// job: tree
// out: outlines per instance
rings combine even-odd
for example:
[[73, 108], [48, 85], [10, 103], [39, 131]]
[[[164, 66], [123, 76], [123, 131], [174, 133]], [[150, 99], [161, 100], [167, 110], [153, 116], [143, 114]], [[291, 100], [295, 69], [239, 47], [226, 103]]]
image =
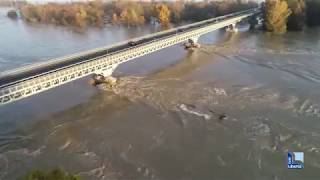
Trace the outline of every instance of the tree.
[[130, 26], [134, 26], [142, 24], [145, 22], [144, 17], [138, 14], [135, 10], [135, 9], [130, 8], [132, 9], [127, 9], [123, 10], [123, 11], [120, 15], [122, 21], [128, 25]]
[[318, 0], [306, 0], [306, 11], [307, 25], [312, 26], [319, 26], [320, 24], [320, 9], [320, 1]]
[[171, 14], [171, 18], [172, 22], [175, 22], [176, 23], [181, 21], [181, 18], [183, 10], [184, 10], [184, 6], [183, 2], [179, 1], [177, 1], [172, 3], [171, 3], [169, 7]]
[[288, 0], [288, 3], [290, 10], [291, 8], [292, 14], [289, 16], [287, 26], [288, 26], [288, 30], [291, 30], [298, 31], [303, 29], [305, 21], [305, 13], [306, 5], [304, 0]]
[[289, 15], [290, 17], [291, 12], [286, 1], [284, 0], [266, 0], [265, 13], [265, 29], [276, 34], [281, 34], [286, 32], [287, 30], [287, 22]]
[[156, 7], [157, 16], [159, 20], [162, 25], [168, 25], [170, 21], [170, 11], [167, 5], [163, 4], [157, 4]]
[[[129, 26], [135, 26], [140, 25], [145, 23], [144, 12], [144, 11], [143, 7], [139, 4], [134, 3], [130, 3], [122, 7], [118, 7], [121, 9], [120, 16], [119, 14], [121, 22], [128, 25]], [[117, 20], [117, 16], [113, 16], [113, 20]]]

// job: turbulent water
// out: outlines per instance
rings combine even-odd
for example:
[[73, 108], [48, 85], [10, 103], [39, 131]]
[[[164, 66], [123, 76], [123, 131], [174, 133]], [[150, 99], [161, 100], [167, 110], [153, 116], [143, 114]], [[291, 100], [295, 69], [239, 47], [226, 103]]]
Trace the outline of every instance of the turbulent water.
[[[58, 167], [79, 175], [85, 179], [262, 179], [284, 180], [289, 179], [319, 179], [320, 157], [320, 29], [307, 29], [303, 32], [291, 33], [281, 36], [274, 36], [260, 32], [248, 32], [244, 26], [238, 34], [230, 34], [223, 31], [216, 31], [200, 38], [201, 48], [191, 51], [186, 51], [178, 45], [135, 60], [120, 66], [115, 73], [119, 80], [118, 84], [110, 90], [103, 87], [96, 88], [89, 86], [86, 79], [80, 80], [39, 95], [0, 108], [0, 179], [16, 179], [32, 169], [48, 170]], [[74, 44], [66, 47], [58, 45], [55, 39], [48, 41], [47, 27], [28, 25], [21, 22], [9, 22], [0, 18], [7, 23], [0, 23], [0, 34], [12, 23], [20, 24], [18, 29], [26, 29], [19, 42], [11, 35], [0, 41], [1, 49], [11, 47], [11, 51], [0, 50], [1, 69], [8, 69], [37, 61], [34, 57], [44, 58], [59, 55], [59, 47], [64, 50], [61, 54], [102, 45], [99, 43], [116, 41], [130, 37], [125, 35], [111, 40], [101, 34], [118, 33], [108, 29], [91, 30], [78, 34], [61, 27], [49, 27], [50, 32], [63, 37], [61, 44]], [[304, 151], [305, 166], [304, 170], [287, 170], [287, 151]], [[30, 45], [27, 51], [23, 45], [33, 41], [41, 43], [45, 46]], [[86, 46], [79, 38], [95, 45]], [[149, 31], [138, 30], [142, 34]], [[125, 28], [121, 31], [132, 31]], [[43, 52], [36, 51], [41, 47]]]

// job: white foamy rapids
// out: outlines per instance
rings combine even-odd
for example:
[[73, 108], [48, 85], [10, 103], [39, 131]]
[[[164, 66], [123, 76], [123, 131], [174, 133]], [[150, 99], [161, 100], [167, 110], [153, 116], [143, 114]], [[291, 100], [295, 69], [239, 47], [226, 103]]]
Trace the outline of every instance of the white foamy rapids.
[[266, 136], [270, 136], [271, 131], [269, 126], [266, 124], [262, 122], [254, 122], [247, 128], [247, 132], [251, 137]]
[[3, 154], [8, 155], [13, 155], [17, 156], [20, 155], [28, 157], [36, 157], [40, 155], [42, 152], [44, 148], [45, 150], [45, 146], [41, 146], [40, 148], [33, 150], [32, 150], [25, 148], [13, 150], [8, 151]]
[[119, 83], [112, 89], [114, 93], [118, 95], [127, 97], [130, 101], [142, 101], [155, 108], [163, 111], [172, 110], [176, 109], [177, 104], [182, 104], [182, 102], [187, 102], [185, 103], [196, 105], [217, 104], [219, 100], [228, 97], [227, 91], [225, 89], [217, 87], [208, 87], [202, 88], [205, 86], [199, 82], [187, 82], [187, 84], [184, 80], [176, 79], [162, 79], [150, 80], [137, 77], [131, 77], [127, 78], [120, 79]]
[[241, 89], [237, 90], [231, 94], [230, 95], [233, 99], [234, 100], [258, 105], [261, 104], [269, 104], [270, 106], [279, 107], [282, 109], [287, 109], [293, 106], [294, 105], [291, 104], [296, 102], [295, 97], [287, 96], [284, 97], [279, 91], [272, 89], [268, 89], [268, 88], [261, 85], [257, 85], [253, 86], [243, 87]]
[[[163, 112], [167, 112], [169, 110], [177, 110], [177, 106], [182, 105], [179, 109], [194, 115], [200, 116], [206, 119], [212, 114], [205, 111], [216, 106], [233, 106], [233, 108], [242, 108], [246, 106], [251, 106], [258, 107], [262, 105], [275, 109], [287, 111], [287, 113], [296, 113], [307, 117], [316, 118], [320, 118], [320, 106], [310, 100], [303, 100], [293, 94], [283, 94], [278, 90], [273, 88], [269, 88], [260, 84], [227, 90], [212, 84], [204, 84], [201, 82], [185, 82], [185, 80], [177, 79], [148, 79], [140, 77], [129, 77], [120, 79], [118, 83], [112, 90], [115, 94], [125, 97], [132, 101], [141, 101], [154, 108]], [[189, 104], [196, 107], [196, 109], [184, 105]]]
[[299, 103], [297, 103], [297, 104], [293, 110], [293, 112], [297, 113], [298, 114], [307, 116], [312, 117], [316, 117], [320, 118], [320, 108], [319, 104], [316, 104], [311, 101], [312, 100], [306, 99], [299, 105]]
[[254, 86], [252, 87], [243, 87], [238, 91], [232, 94], [232, 96], [235, 100], [248, 102], [262, 104], [268, 104], [268, 106], [273, 107], [279, 109], [286, 110], [297, 114], [302, 115], [307, 117], [320, 118], [320, 105], [314, 102], [314, 100], [308, 99], [303, 99], [291, 94], [282, 94], [276, 90], [267, 88], [262, 86]]
[[68, 139], [65, 143], [65, 144], [59, 147], [59, 150], [63, 150], [67, 148], [68, 147], [70, 147], [68, 146], [72, 144], [70, 143], [72, 143], [70, 139]]
[[112, 166], [110, 162], [106, 163], [102, 163], [102, 165], [91, 170], [83, 172], [78, 173], [78, 175], [83, 176], [93, 177], [101, 180], [116, 179], [118, 179], [119, 174]]

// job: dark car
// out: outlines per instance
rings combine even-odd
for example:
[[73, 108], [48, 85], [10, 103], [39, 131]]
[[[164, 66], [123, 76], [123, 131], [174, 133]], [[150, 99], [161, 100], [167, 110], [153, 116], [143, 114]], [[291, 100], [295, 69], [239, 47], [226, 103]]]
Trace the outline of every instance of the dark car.
[[134, 41], [131, 41], [127, 43], [131, 46], [136, 46], [138, 43]]

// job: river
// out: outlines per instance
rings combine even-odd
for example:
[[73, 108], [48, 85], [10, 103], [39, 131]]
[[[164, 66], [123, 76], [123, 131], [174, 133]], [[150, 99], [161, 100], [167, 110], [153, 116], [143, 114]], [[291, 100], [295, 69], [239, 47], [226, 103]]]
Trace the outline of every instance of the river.
[[[85, 78], [0, 108], [0, 180], [15, 179], [34, 169], [48, 170], [58, 167], [79, 175], [85, 179], [242, 179], [276, 180], [295, 179], [319, 179], [320, 155], [320, 29], [307, 29], [303, 32], [291, 32], [281, 36], [276, 36], [261, 32], [249, 32], [247, 26], [240, 26], [240, 31], [235, 34], [217, 31], [205, 35], [200, 38], [201, 47], [193, 51], [186, 51], [180, 44], [126, 63], [117, 68], [114, 75], [119, 78], [118, 84], [111, 90], [103, 90], [90, 86]], [[6, 70], [64, 55], [105, 45], [160, 30], [154, 27], [132, 28], [109, 26], [105, 28], [90, 28], [79, 32], [71, 28], [42, 25], [26, 24], [20, 20], [12, 21], [5, 17], [5, 10], [0, 8], [0, 71]], [[287, 169], [287, 151], [304, 152], [305, 168], [301, 170]]]

